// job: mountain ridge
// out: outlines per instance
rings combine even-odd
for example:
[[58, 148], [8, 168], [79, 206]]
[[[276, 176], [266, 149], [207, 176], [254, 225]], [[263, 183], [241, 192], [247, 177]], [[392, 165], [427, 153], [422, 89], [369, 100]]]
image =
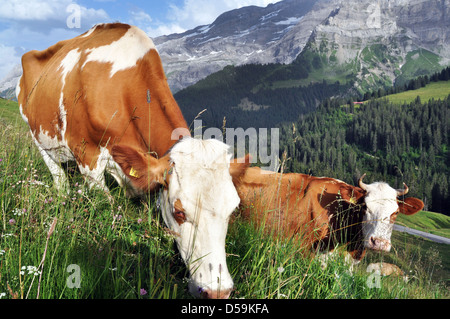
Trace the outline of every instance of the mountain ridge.
[[[155, 40], [168, 76], [169, 84], [174, 92], [193, 84], [228, 65], [240, 65], [252, 63], [292, 63], [309, 43], [313, 43], [314, 50], [319, 53], [324, 53], [338, 64], [350, 63], [354, 60], [361, 65], [358, 70], [358, 80], [369, 83], [359, 88], [364, 90], [368, 86], [383, 82], [394, 82], [407, 58], [409, 52], [423, 48], [438, 56], [441, 67], [450, 63], [450, 19], [446, 19], [450, 14], [450, 0], [422, 0], [359, 1], [327, 0], [305, 0], [301, 1], [285, 0], [262, 8], [253, 6], [234, 10], [222, 14], [212, 24], [199, 27], [181, 34], [159, 37]], [[382, 44], [388, 58], [384, 61], [364, 61], [371, 58], [364, 56], [365, 48], [376, 44]], [[371, 68], [374, 69], [375, 78], [365, 79]], [[382, 81], [376, 80], [381, 75]], [[437, 67], [429, 72], [437, 71]], [[411, 78], [420, 74], [412, 74]]]
[[[264, 7], [250, 6], [225, 12], [209, 25], [200, 26], [182, 33], [153, 38], [160, 54], [170, 87], [174, 93], [193, 84], [228, 65], [236, 66], [254, 63], [261, 64], [276, 63], [291, 64], [306, 47], [325, 58], [330, 66], [353, 68], [356, 76], [355, 88], [362, 91], [381, 85], [390, 85], [398, 79], [405, 81], [416, 76], [434, 72], [450, 62], [450, 0], [390, 0], [386, 1], [356, 0], [284, 0]], [[432, 64], [423, 70], [418, 70], [418, 62], [428, 63], [429, 56], [419, 56], [420, 62], [413, 59], [423, 48], [431, 53]], [[3, 88], [5, 80], [0, 83], [4, 97], [6, 90], [11, 96], [12, 88]]]

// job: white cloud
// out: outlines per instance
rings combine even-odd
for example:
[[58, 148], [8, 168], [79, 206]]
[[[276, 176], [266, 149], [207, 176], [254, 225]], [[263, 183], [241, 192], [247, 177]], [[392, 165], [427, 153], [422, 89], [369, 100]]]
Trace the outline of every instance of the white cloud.
[[129, 17], [128, 21], [126, 22], [129, 24], [134, 25], [142, 29], [147, 31], [149, 28], [149, 26], [153, 24], [153, 20], [151, 16], [143, 10], [138, 8], [133, 8], [132, 10], [128, 11]]
[[171, 5], [172, 20], [177, 21], [180, 26], [186, 29], [193, 28], [200, 25], [210, 24], [221, 14], [227, 11], [253, 5], [264, 7], [271, 3], [277, 2], [280, 0], [217, 0], [213, 1], [209, 0], [185, 0], [182, 7]]
[[129, 13], [131, 17], [130, 21], [133, 22], [140, 23], [144, 22], [145, 23], [152, 22], [152, 20], [151, 16], [144, 11], [142, 10], [133, 10], [129, 12]]
[[159, 36], [185, 32], [187, 29], [182, 27], [178, 24], [177, 23], [174, 23], [170, 24], [162, 24], [158, 26], [155, 27], [149, 26], [143, 29], [149, 36], [153, 38]]
[[0, 13], [0, 18], [14, 20], [43, 20], [48, 18], [52, 14], [55, 3], [48, 3], [36, 1], [6, 0], [2, 2]]
[[[30, 28], [37, 31], [46, 32], [55, 28], [67, 28], [67, 19], [72, 12], [67, 12], [67, 8], [72, 5], [77, 3], [71, 0], [30, 0], [26, 1], [20, 0], [2, 0], [0, 7], [0, 22], [5, 22], [16, 28]], [[77, 5], [79, 12], [81, 24], [81, 28], [89, 29], [94, 24], [100, 22], [106, 22], [109, 18], [107, 13], [102, 9], [98, 9], [87, 8], [81, 5]]]
[[0, 48], [0, 80], [6, 76], [9, 70], [19, 63], [21, 55], [26, 51], [33, 49], [42, 50], [57, 42], [65, 39], [69, 39], [86, 31], [93, 25], [100, 22], [110, 22], [108, 14], [102, 9], [97, 9], [89, 8], [79, 5], [75, 6], [78, 11], [80, 19], [80, 23], [79, 28], [69, 28], [67, 21], [72, 12], [66, 10], [70, 5], [76, 3], [76, 1], [68, 0], [1, 0], [0, 5], [0, 43], [2, 44]]
[[144, 28], [150, 36], [154, 37], [162, 35], [166, 35], [174, 33], [181, 33], [198, 26], [210, 24], [221, 14], [227, 11], [244, 7], [245, 6], [254, 5], [264, 7], [271, 3], [275, 3], [281, 0], [213, 0], [185, 0], [181, 5], [170, 4], [167, 16], [168, 22], [163, 23], [155, 21]]
[[2, 57], [0, 65], [0, 75], [4, 75], [0, 78], [0, 80], [10, 72], [12, 67], [20, 63], [20, 58], [15, 55], [16, 51], [14, 47], [11, 47], [0, 44], [0, 56]]

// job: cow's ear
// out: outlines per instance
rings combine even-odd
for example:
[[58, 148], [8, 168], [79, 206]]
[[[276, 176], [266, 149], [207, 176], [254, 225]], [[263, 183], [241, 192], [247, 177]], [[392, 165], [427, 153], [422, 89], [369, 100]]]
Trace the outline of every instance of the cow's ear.
[[342, 199], [351, 204], [355, 205], [359, 203], [361, 198], [364, 196], [364, 192], [359, 188], [351, 186], [352, 185], [344, 185], [339, 188], [339, 192], [342, 198]]
[[420, 199], [414, 198], [410, 197], [412, 198], [407, 198], [402, 201], [399, 200], [399, 209], [400, 213], [407, 215], [412, 215], [420, 211], [424, 208], [424, 204]]
[[230, 167], [229, 171], [233, 181], [233, 184], [236, 186], [240, 184], [243, 176], [244, 176], [247, 169], [250, 166], [251, 162], [251, 156], [252, 155], [248, 154], [246, 156], [242, 158], [234, 159], [230, 162]]
[[132, 147], [124, 145], [116, 145], [112, 147], [111, 154], [114, 160], [121, 168], [124, 173], [130, 180], [135, 188], [145, 191], [153, 190], [157, 185], [165, 185], [167, 174], [170, 168], [169, 156], [165, 156], [160, 159], [158, 159], [148, 154], [142, 152]]

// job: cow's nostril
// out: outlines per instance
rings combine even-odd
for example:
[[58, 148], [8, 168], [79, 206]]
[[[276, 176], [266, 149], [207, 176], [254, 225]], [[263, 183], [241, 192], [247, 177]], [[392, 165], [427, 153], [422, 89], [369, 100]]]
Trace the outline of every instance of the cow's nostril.
[[374, 249], [372, 250], [386, 251], [390, 251], [391, 244], [389, 240], [381, 238], [371, 237], [369, 240], [369, 248]]
[[201, 293], [201, 298], [206, 299], [228, 299], [231, 293], [232, 289], [228, 289], [216, 291], [212, 291], [208, 289], [203, 289]]
[[210, 291], [208, 290], [202, 290], [200, 295], [202, 299], [210, 299]]

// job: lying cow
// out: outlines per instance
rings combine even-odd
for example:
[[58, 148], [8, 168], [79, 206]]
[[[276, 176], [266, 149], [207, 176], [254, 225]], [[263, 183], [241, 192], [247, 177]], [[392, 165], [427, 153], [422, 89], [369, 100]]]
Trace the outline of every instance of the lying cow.
[[162, 213], [165, 221], [172, 231], [178, 235], [176, 239], [182, 257], [191, 272], [190, 291], [208, 298], [225, 298], [229, 296], [233, 283], [226, 265], [225, 242], [229, 217], [240, 202], [229, 172], [230, 156], [226, 144], [213, 140], [203, 141], [187, 137], [177, 142], [179, 136], [190, 136], [188, 126], [168, 86], [159, 55], [151, 39], [141, 30], [132, 26], [116, 23], [98, 25], [78, 37], [60, 42], [42, 51], [30, 51], [22, 57], [23, 74], [17, 86], [16, 92], [22, 117], [29, 125], [32, 137], [54, 179], [54, 185], [61, 190], [68, 190], [67, 176], [59, 163], [74, 161], [89, 184], [106, 190], [104, 172], [109, 172], [121, 186], [128, 185], [128, 191], [134, 195], [148, 192], [162, 186]]
[[331, 251], [339, 244], [347, 244], [347, 250], [355, 262], [360, 261], [365, 254], [367, 248], [382, 251], [390, 251], [391, 247], [390, 239], [394, 223], [399, 213], [410, 215], [414, 214], [423, 209], [424, 205], [421, 200], [414, 198], [402, 198], [409, 191], [405, 183], [405, 189], [397, 190], [382, 182], [366, 185], [363, 181], [365, 174], [359, 179], [359, 187], [355, 187], [333, 178], [319, 177], [292, 173], [288, 174], [272, 173], [253, 167], [248, 168], [249, 157], [244, 161], [234, 161], [231, 169], [244, 173], [234, 180], [241, 202], [241, 210], [244, 217], [255, 220], [259, 225], [264, 224], [266, 229], [272, 233], [295, 238], [303, 247], [317, 251]]

